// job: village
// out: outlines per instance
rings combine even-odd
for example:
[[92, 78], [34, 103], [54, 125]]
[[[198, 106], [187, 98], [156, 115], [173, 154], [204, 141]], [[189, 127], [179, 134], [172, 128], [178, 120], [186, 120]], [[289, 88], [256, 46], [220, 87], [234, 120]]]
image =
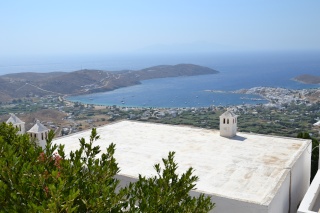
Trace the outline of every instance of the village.
[[266, 88], [260, 87], [246, 90], [237, 91], [237, 92], [247, 94], [259, 94], [270, 102], [265, 104], [250, 105], [246, 104], [235, 106], [217, 106], [213, 105], [208, 107], [165, 108], [141, 107], [128, 107], [123, 105], [103, 106], [68, 101], [64, 97], [51, 95], [42, 97], [33, 96], [23, 99], [14, 100], [10, 103], [2, 103], [0, 106], [0, 121], [5, 121], [10, 113], [15, 113], [20, 117], [27, 121], [26, 125], [31, 127], [37, 118], [48, 128], [52, 129], [57, 137], [74, 133], [124, 119], [178, 125], [187, 125], [211, 129], [219, 129], [217, 122], [221, 113], [227, 109], [231, 109], [238, 114], [241, 121], [239, 125], [239, 131], [278, 135], [294, 137], [300, 132], [307, 132], [319, 139], [319, 114], [320, 110], [319, 93], [319, 89], [290, 90], [279, 88]]

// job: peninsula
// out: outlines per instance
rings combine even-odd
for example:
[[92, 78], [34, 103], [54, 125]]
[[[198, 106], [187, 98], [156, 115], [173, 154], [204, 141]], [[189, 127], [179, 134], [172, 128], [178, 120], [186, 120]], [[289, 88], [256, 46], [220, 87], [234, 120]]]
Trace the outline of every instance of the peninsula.
[[159, 78], [200, 75], [217, 74], [219, 72], [210, 68], [191, 64], [180, 64], [176, 65], [163, 65], [138, 70], [106, 71], [100, 70], [91, 70], [85, 69], [72, 72], [31, 73], [19, 73], [0, 76], [0, 102], [7, 102], [15, 99], [33, 96], [60, 95], [77, 95], [109, 91], [115, 89], [139, 84], [144, 80]]
[[293, 80], [307, 84], [320, 84], [320, 76], [316, 76], [312, 75], [304, 74], [305, 75], [301, 75], [294, 78]]

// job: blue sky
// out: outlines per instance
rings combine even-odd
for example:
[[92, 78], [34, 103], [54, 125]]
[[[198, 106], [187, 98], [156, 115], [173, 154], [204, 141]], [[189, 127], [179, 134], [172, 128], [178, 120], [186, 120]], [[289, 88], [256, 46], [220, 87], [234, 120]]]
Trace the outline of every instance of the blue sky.
[[17, 0], [15, 1], [1, 1], [0, 6], [0, 56], [49, 55], [125, 53], [202, 52], [237, 51], [291, 51], [320, 50], [320, 0], [315, 0], [218, 0], [202, 0], [192, 1], [172, 0], [152, 1], [134, 0], [102, 1], [58, 0], [53, 1]]

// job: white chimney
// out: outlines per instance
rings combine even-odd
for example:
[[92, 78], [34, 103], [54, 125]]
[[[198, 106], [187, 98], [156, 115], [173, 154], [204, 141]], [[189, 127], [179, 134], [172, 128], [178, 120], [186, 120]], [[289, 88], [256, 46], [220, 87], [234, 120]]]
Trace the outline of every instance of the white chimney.
[[232, 112], [228, 110], [220, 116], [220, 136], [231, 138], [235, 136], [236, 136], [237, 130], [237, 117], [239, 117]]

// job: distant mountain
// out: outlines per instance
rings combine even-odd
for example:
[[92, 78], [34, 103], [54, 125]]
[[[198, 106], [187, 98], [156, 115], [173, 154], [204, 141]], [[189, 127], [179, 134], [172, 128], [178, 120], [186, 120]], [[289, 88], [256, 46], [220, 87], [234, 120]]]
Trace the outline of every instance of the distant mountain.
[[216, 74], [220, 72], [206, 67], [190, 64], [179, 64], [177, 65], [162, 65], [134, 71], [130, 70], [118, 71], [87, 70], [82, 70], [71, 72], [31, 73], [25, 73], [9, 74], [0, 76], [0, 101], [5, 102], [9, 101], [13, 99], [36, 95], [41, 96], [52, 94], [68, 95], [72, 95], [101, 92], [112, 90], [122, 87], [130, 86], [140, 84], [140, 81], [150, 79], [170, 77], [189, 76], [211, 74]]
[[35, 79], [39, 81], [60, 76], [66, 74], [66, 72], [55, 72], [43, 73], [27, 72], [23, 72], [25, 73], [20, 73], [8, 74], [1, 76], [3, 78], [19, 80], [24, 81], [34, 81]]
[[294, 78], [294, 80], [307, 84], [320, 84], [320, 76], [316, 76], [305, 74], [303, 75], [301, 75]]

